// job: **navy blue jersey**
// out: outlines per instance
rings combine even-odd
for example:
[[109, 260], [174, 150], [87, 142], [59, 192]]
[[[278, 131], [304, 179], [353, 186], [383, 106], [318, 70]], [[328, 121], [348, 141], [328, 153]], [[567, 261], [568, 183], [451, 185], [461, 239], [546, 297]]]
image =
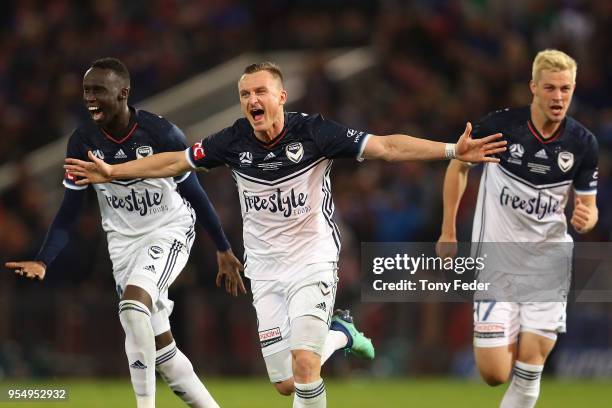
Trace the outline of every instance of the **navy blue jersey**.
[[[94, 185], [101, 212], [103, 229], [109, 234], [109, 248], [112, 248], [111, 237], [135, 237], [142, 236], [163, 227], [170, 227], [175, 223], [193, 219], [193, 211], [177, 192], [177, 184], [187, 178], [188, 174], [178, 178], [117, 180], [108, 183]], [[67, 157], [88, 160], [87, 152], [92, 151], [95, 156], [110, 164], [117, 164], [163, 152], [184, 150], [187, 146], [185, 137], [181, 130], [163, 117], [141, 110], [131, 108], [132, 116], [128, 132], [119, 139], [110, 135], [92, 121], [77, 128], [70, 137], [67, 149]], [[66, 172], [64, 186], [71, 189], [84, 189], [88, 186], [76, 186], [74, 176]]]
[[210, 169], [220, 165], [226, 165], [243, 175], [269, 180], [274, 180], [293, 173], [308, 166], [322, 158], [358, 157], [361, 147], [361, 143], [366, 134], [325, 119], [319, 114], [309, 115], [301, 113], [287, 112], [285, 116], [285, 127], [275, 139], [266, 143], [257, 139], [248, 121], [244, 118], [239, 119], [230, 127], [224, 129], [206, 138], [192, 147], [192, 153], [188, 156], [193, 167], [202, 167]]
[[597, 185], [598, 143], [593, 134], [576, 120], [568, 116], [554, 135], [546, 139], [541, 136], [531, 121], [529, 107], [517, 109], [505, 109], [491, 113], [475, 126], [473, 134], [477, 137], [499, 132], [503, 133], [504, 139], [508, 141], [508, 150], [500, 155], [501, 161], [500, 165], [504, 171], [534, 185], [545, 185], [568, 181], [572, 182], [577, 192], [585, 194], [595, 194]]
[[[89, 121], [75, 129], [69, 140], [67, 148], [67, 156], [88, 161], [87, 152], [92, 151], [95, 156], [110, 164], [117, 164], [148, 156], [157, 153], [169, 151], [181, 151], [187, 147], [185, 135], [178, 127], [161, 116], [142, 110], [131, 108], [132, 116], [127, 133], [120, 138], [115, 138], [97, 125], [93, 121]], [[72, 183], [72, 187], [76, 186]]]
[[593, 134], [576, 120], [568, 116], [561, 124], [557, 132], [546, 140], [541, 136], [531, 121], [529, 107], [517, 109], [505, 109], [488, 114], [474, 129], [474, 137], [500, 132], [508, 143], [508, 150], [500, 155], [500, 164], [486, 164], [481, 180], [473, 232], [473, 241], [486, 242], [568, 242], [572, 239], [567, 233], [567, 222], [564, 213], [571, 185], [578, 194], [596, 194], [597, 186], [598, 144]]
[[285, 126], [281, 133], [267, 144], [257, 139], [248, 121], [243, 118], [236, 121], [233, 125], [202, 140], [186, 150], [187, 159], [193, 167], [213, 168], [222, 165], [231, 167], [239, 192], [244, 228], [244, 241], [246, 257], [246, 276], [255, 279], [276, 279], [299, 265], [317, 262], [337, 262], [340, 243], [338, 228], [332, 219], [334, 206], [331, 196], [330, 174], [332, 159], [346, 157], [360, 158], [368, 135], [364, 132], [355, 130], [325, 119], [320, 115], [308, 115], [300, 113], [285, 113]]

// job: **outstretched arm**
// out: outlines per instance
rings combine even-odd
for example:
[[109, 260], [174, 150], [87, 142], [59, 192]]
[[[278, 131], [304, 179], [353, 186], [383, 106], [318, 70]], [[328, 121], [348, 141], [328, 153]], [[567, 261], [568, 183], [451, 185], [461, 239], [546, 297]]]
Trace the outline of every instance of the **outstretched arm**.
[[94, 183], [104, 183], [118, 179], [147, 178], [162, 178], [176, 176], [183, 174], [192, 169], [185, 156], [185, 151], [167, 152], [157, 154], [140, 159], [127, 162], [115, 165], [110, 165], [94, 156], [90, 150], [88, 156], [91, 162], [70, 158], [66, 158], [64, 168], [70, 173], [80, 178], [75, 184], [82, 185]]
[[455, 145], [418, 138], [406, 135], [370, 136], [366, 142], [362, 157], [368, 159], [380, 159], [388, 161], [416, 161], [437, 160], [453, 158], [468, 162], [499, 162], [499, 159], [491, 156], [506, 150], [506, 141], [499, 141], [503, 134], [498, 133], [478, 139], [471, 139], [472, 125], [468, 122], [465, 130]]
[[52, 223], [49, 228], [46, 238], [39, 252], [34, 261], [14, 261], [5, 263], [5, 267], [15, 270], [16, 274], [30, 278], [44, 279], [46, 273], [46, 269], [53, 261], [65, 246], [68, 242], [70, 229], [79, 217], [82, 210], [85, 193], [85, 190], [72, 190], [67, 188], [61, 205]]

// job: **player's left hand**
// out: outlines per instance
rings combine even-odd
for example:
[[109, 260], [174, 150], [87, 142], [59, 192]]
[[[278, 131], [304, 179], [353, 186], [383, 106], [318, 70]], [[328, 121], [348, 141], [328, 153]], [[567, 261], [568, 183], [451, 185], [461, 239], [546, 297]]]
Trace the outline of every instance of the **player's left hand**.
[[216, 279], [216, 283], [217, 287], [221, 287], [222, 281], [225, 281], [225, 289], [227, 293], [237, 297], [239, 292], [243, 294], [248, 293], [243, 282], [240, 272], [244, 270], [242, 263], [236, 258], [231, 249], [226, 250], [228, 251], [217, 251], [218, 273]]
[[596, 209], [588, 206], [583, 203], [579, 197], [575, 200], [575, 205], [570, 222], [571, 224], [578, 233], [583, 234], [589, 232], [594, 226], [596, 222], [597, 218]]
[[467, 122], [465, 131], [461, 136], [456, 144], [455, 151], [456, 155], [456, 159], [466, 162], [476, 163], [477, 162], [489, 162], [498, 163], [499, 159], [495, 157], [492, 157], [492, 155], [503, 152], [506, 150], [507, 141], [499, 141], [503, 134], [498, 133], [477, 139], [471, 138], [472, 127], [471, 123]]

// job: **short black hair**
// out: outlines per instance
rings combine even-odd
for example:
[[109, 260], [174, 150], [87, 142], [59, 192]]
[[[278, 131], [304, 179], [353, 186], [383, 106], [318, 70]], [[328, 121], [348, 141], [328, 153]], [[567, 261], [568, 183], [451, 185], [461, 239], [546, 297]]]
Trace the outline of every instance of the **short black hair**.
[[111, 57], [104, 57], [96, 60], [91, 63], [91, 68], [106, 69], [111, 70], [121, 78], [127, 81], [128, 87], [130, 83], [130, 74], [126, 66], [119, 59]]

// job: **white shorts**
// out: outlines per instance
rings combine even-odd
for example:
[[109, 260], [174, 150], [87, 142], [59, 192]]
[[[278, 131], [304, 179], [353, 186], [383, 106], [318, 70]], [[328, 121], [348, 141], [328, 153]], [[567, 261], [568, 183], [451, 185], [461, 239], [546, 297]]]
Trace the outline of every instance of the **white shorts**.
[[167, 229], [154, 234], [149, 234], [143, 237], [129, 241], [119, 254], [115, 253], [111, 258], [113, 265], [113, 272], [117, 292], [120, 298], [127, 285], [137, 286], [145, 290], [150, 296], [152, 300], [152, 323], [154, 332], [156, 336], [170, 330], [169, 317], [173, 308], [173, 303], [168, 297], [168, 289], [183, 269], [188, 259], [194, 235], [186, 230], [182, 231], [178, 230]]
[[515, 343], [518, 338], [519, 332], [531, 331], [543, 335], [551, 332], [551, 338], [555, 338], [557, 333], [562, 333], [566, 331], [566, 302], [527, 302], [523, 303], [511, 302], [479, 301], [474, 303], [474, 347], [498, 347]]
[[253, 296], [253, 304], [256, 310], [260, 343], [263, 356], [266, 357], [290, 348], [290, 334], [291, 321], [297, 317], [309, 315], [319, 318], [329, 326], [333, 310], [338, 278], [337, 277], [337, 262], [326, 262], [307, 265], [298, 273], [288, 277], [287, 280], [278, 280], [272, 281], [254, 280], [250, 283]]

